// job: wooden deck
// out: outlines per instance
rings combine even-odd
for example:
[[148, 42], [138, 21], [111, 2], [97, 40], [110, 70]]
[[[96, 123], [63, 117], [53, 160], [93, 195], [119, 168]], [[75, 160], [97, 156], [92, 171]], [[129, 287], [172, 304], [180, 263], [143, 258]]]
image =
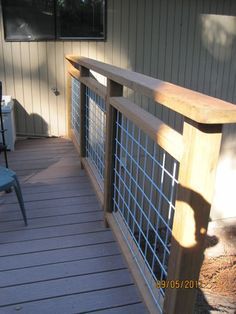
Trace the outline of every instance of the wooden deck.
[[[0, 313], [50, 313], [117, 313], [141, 314], [148, 313], [135, 286], [129, 271], [111, 231], [103, 226], [103, 214], [87, 176], [84, 171], [80, 169], [78, 156], [71, 142], [65, 139], [32, 139], [19, 141], [16, 146], [16, 151], [9, 153], [9, 166], [16, 171], [21, 182], [28, 218], [28, 227], [24, 226], [18, 204], [14, 193], [0, 195]], [[0, 155], [2, 164], [4, 157]]]

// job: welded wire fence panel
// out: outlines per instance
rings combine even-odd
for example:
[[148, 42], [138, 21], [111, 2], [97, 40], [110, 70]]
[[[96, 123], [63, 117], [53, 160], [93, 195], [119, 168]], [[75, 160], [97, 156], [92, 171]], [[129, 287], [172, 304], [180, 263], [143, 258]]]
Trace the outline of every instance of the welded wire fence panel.
[[72, 78], [72, 84], [71, 103], [72, 101], [71, 108], [71, 127], [74, 131], [76, 137], [79, 142], [80, 126], [80, 82], [74, 78]]
[[93, 167], [96, 171], [95, 175], [97, 175], [99, 179], [98, 182], [103, 191], [104, 172], [105, 166], [104, 168], [105, 150], [105, 129], [106, 125], [105, 102], [102, 98], [86, 86], [86, 119], [85, 123], [86, 127], [86, 157], [90, 160], [88, 161], [92, 163]]
[[[118, 111], [116, 125], [115, 154], [114, 181], [113, 214], [122, 232], [126, 239], [128, 245], [134, 256], [160, 311], [162, 311], [163, 300], [165, 296], [165, 292], [163, 288], [157, 289], [156, 284], [157, 280], [166, 280], [168, 269], [168, 260], [170, 253], [170, 245], [172, 233], [172, 227], [175, 208], [175, 204], [178, 170], [179, 164], [166, 152], [138, 127]], [[140, 256], [139, 260], [136, 256]]]

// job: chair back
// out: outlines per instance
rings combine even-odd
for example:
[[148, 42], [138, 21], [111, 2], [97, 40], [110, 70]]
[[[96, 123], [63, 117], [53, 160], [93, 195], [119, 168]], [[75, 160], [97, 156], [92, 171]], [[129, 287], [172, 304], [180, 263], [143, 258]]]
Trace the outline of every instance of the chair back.
[[0, 154], [3, 150], [4, 154], [5, 164], [7, 168], [8, 168], [7, 148], [5, 138], [5, 132], [3, 120], [2, 113], [2, 83], [0, 80], [0, 132], [1, 136], [0, 145]]

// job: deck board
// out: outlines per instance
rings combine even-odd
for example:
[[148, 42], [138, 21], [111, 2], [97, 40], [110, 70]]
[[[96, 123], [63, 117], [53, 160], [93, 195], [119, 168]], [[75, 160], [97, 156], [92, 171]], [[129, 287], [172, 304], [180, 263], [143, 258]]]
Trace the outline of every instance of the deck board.
[[[32, 210], [47, 208], [57, 208], [63, 206], [68, 206], [75, 205], [79, 206], [83, 204], [87, 204], [88, 202], [92, 200], [97, 201], [96, 197], [92, 191], [90, 193], [79, 197], [78, 196], [69, 198], [63, 198], [63, 194], [61, 198], [57, 199], [52, 199], [48, 200], [41, 199], [36, 202], [27, 202], [27, 198], [24, 194], [25, 203], [27, 206], [27, 210], [30, 212]], [[17, 203], [11, 203], [13, 204], [8, 204], [4, 206], [2, 206], [2, 210], [5, 211], [18, 211], [18, 208]]]
[[69, 278], [73, 276], [78, 276], [84, 274], [90, 274], [100, 272], [111, 271], [115, 270], [124, 269], [125, 267], [124, 261], [120, 255], [113, 255], [111, 256], [99, 257], [97, 258], [82, 260], [65, 262], [40, 266], [37, 266], [23, 269], [11, 270], [11, 276], [9, 276], [8, 271], [1, 273], [1, 277], [0, 288], [18, 285], [24, 285], [28, 283], [42, 282], [54, 279], [65, 278]]
[[[102, 310], [108, 309], [110, 310], [120, 306], [128, 305], [136, 303], [140, 305], [140, 309], [143, 309], [142, 314], [147, 313], [146, 309], [140, 301], [136, 288], [132, 285], [125, 286], [111, 288], [77, 294], [69, 295], [65, 295], [52, 298], [45, 299], [22, 303], [13, 304], [9, 306], [4, 306], [4, 314], [16, 313], [16, 310], [20, 310], [21, 313], [32, 313], [36, 314], [49, 313], [63, 314], [68, 313], [96, 313], [97, 309]], [[130, 312], [123, 312], [123, 314], [130, 314]]]
[[[50, 208], [50, 212], [47, 208], [44, 208], [32, 210], [28, 216], [29, 219], [48, 217], [57, 215], [58, 216], [74, 214], [90, 212], [99, 211], [99, 208], [94, 203], [88, 202], [89, 203], [82, 204], [80, 205], [80, 209], [78, 213], [78, 207], [75, 205], [66, 205], [56, 208]], [[21, 219], [21, 215], [18, 210], [17, 212], [16, 210], [8, 211], [7, 210], [1, 213], [1, 221], [16, 220], [17, 220]]]
[[1, 257], [0, 271], [5, 271], [25, 268], [58, 263], [77, 260], [84, 260], [97, 257], [106, 256], [110, 256], [116, 254], [120, 254], [119, 249], [115, 242], [109, 242], [100, 244], [94, 243], [93, 245], [87, 246], [69, 248], [59, 249], [51, 251], [47, 251], [18, 255], [17, 258], [11, 256]]
[[43, 239], [52, 237], [52, 238], [69, 235], [72, 235], [95, 232], [98, 231], [103, 231], [104, 229], [103, 221], [101, 220], [99, 221], [90, 222], [82, 223], [75, 223], [67, 225], [58, 226], [52, 227], [47, 227], [35, 229], [27, 229], [27, 232], [21, 232], [23, 230], [6, 232], [2, 232], [0, 236], [0, 244], [6, 243], [26, 241], [30, 241], [34, 239]]
[[[76, 223], [86, 222], [90, 221], [91, 222], [101, 220], [103, 216], [103, 212], [97, 212], [93, 213], [89, 213], [73, 214], [61, 216], [48, 217], [29, 220], [29, 224], [28, 229], [32, 229], [36, 228], [54, 226], [62, 225], [66, 225]], [[0, 224], [0, 228], [1, 232], [20, 230], [25, 230], [25, 226], [23, 225], [21, 220], [16, 220], [18, 221], [12, 220], [14, 221], [10, 221], [2, 222]]]
[[[148, 313], [146, 308], [135, 285], [119, 248], [111, 231], [104, 227], [102, 210], [84, 170], [80, 169], [80, 163], [76, 152], [71, 142], [65, 139], [53, 138], [55, 139], [36, 139], [22, 140], [17, 143], [15, 152], [9, 152], [9, 165], [16, 171], [21, 183], [29, 223], [28, 228], [24, 226], [17, 200], [14, 193], [0, 195], [0, 313], [14, 313], [18, 311], [25, 314], [36, 313], [115, 313]], [[0, 156], [1, 164], [4, 156]]]

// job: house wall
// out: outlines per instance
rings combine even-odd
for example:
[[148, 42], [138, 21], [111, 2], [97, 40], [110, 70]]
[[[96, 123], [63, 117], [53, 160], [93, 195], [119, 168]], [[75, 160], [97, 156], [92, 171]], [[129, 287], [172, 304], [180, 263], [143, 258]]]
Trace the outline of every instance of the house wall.
[[[65, 66], [64, 55], [69, 54], [82, 55], [159, 78], [171, 82], [235, 103], [236, 95], [236, 0], [107, 0], [107, 40], [103, 42], [73, 41], [43, 42], [4, 42], [2, 20], [0, 28], [0, 78], [3, 82], [4, 94], [10, 94], [16, 101], [16, 125], [17, 133], [23, 135], [43, 135], [58, 136], [66, 134], [65, 75]], [[217, 177], [216, 191], [220, 191], [215, 198], [212, 219], [232, 217], [235, 209], [236, 200], [234, 190], [236, 174], [235, 158], [236, 154], [236, 145], [234, 139], [236, 132], [235, 124], [224, 128], [224, 139]], [[181, 129], [181, 118], [173, 113], [149, 102], [142, 98], [127, 91], [128, 95], [141, 103], [143, 107], [161, 116], [167, 123]], [[52, 87], [57, 87], [60, 94], [56, 97], [52, 91]]]

